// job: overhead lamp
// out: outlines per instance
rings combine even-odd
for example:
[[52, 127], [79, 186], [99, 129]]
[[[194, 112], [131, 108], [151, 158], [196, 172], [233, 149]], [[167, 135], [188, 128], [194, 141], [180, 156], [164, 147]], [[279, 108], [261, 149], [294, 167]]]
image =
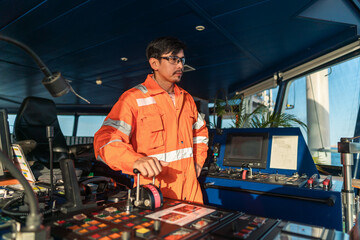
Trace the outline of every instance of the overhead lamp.
[[102, 83], [102, 81], [99, 77], [96, 81], [97, 86], [98, 85], [101, 85]]
[[70, 91], [70, 85], [61, 74], [60, 72], [55, 72], [57, 73], [53, 73], [51, 76], [47, 76], [43, 78], [42, 83], [50, 93], [53, 97], [58, 97], [62, 96], [66, 94]]
[[42, 81], [42, 83], [49, 92], [53, 97], [59, 97], [64, 95], [71, 91], [78, 97], [89, 103], [91, 103], [76, 93], [67, 80], [62, 76], [60, 72], [56, 72], [52, 73], [44, 63], [34, 51], [24, 44], [12, 38], [0, 35], [0, 40], [10, 43], [22, 49], [31, 56], [45, 76]]
[[205, 30], [205, 26], [199, 25], [194, 28], [198, 31], [202, 31]]

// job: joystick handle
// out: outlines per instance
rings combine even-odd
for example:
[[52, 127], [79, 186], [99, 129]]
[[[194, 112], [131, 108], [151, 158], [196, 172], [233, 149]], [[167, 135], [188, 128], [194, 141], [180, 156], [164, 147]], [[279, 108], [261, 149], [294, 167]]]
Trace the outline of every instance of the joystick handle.
[[[138, 169], [134, 168], [133, 171], [134, 174], [137, 174], [138, 178], [138, 186], [139, 184], [139, 179], [140, 171]], [[155, 176], [153, 176], [152, 184], [155, 185]]]
[[137, 180], [136, 195], [135, 206], [138, 206], [139, 205], [140, 191], [140, 171], [138, 169], [134, 168], [133, 170], [134, 174], [137, 174]]
[[[137, 179], [136, 194], [136, 198], [134, 204], [137, 208], [138, 207], [143, 203], [144, 199], [143, 198], [140, 202], [140, 171], [138, 169], [134, 168], [133, 171], [134, 174], [137, 174]], [[155, 186], [155, 176], [153, 176], [152, 185]]]

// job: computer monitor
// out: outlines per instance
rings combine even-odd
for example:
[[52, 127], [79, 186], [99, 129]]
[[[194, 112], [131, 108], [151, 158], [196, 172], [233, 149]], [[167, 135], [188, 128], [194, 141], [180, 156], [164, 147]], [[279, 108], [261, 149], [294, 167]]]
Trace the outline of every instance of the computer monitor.
[[227, 139], [225, 149], [223, 164], [223, 166], [236, 167], [246, 167], [266, 169], [267, 164], [268, 146], [268, 142], [269, 134], [261, 132], [257, 133], [255, 132], [249, 133], [243, 132], [241, 133], [231, 133], [227, 135]]
[[[0, 109], [0, 151], [10, 159], [13, 160], [13, 154], [11, 144], [10, 132], [9, 127], [7, 110], [5, 109]], [[4, 166], [2, 162], [0, 160], [0, 176], [3, 176], [4, 174]]]

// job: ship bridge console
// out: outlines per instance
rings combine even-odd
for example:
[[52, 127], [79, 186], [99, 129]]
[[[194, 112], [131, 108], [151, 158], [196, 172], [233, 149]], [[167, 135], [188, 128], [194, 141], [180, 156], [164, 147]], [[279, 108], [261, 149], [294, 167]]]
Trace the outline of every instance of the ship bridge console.
[[331, 175], [327, 176], [320, 176], [317, 170], [305, 141], [299, 128], [264, 128], [262, 129], [236, 129], [210, 130], [210, 138], [208, 164], [207, 171], [202, 173], [201, 180], [206, 204], [268, 217], [284, 219], [297, 222], [308, 223], [342, 231], [342, 209], [341, 196], [342, 182], [334, 179]]

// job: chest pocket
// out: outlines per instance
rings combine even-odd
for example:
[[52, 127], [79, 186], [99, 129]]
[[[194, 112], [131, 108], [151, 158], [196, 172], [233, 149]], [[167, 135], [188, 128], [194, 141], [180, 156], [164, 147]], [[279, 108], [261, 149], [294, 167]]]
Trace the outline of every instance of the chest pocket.
[[164, 128], [162, 120], [160, 115], [148, 115], [141, 118], [140, 126], [140, 130], [141, 138], [145, 140], [148, 144], [147, 144], [149, 148], [157, 148], [164, 145]]
[[189, 130], [192, 131], [194, 123], [196, 122], [196, 119], [194, 113], [192, 111], [186, 110], [185, 112], [184, 110], [183, 117], [181, 119], [181, 127]]

